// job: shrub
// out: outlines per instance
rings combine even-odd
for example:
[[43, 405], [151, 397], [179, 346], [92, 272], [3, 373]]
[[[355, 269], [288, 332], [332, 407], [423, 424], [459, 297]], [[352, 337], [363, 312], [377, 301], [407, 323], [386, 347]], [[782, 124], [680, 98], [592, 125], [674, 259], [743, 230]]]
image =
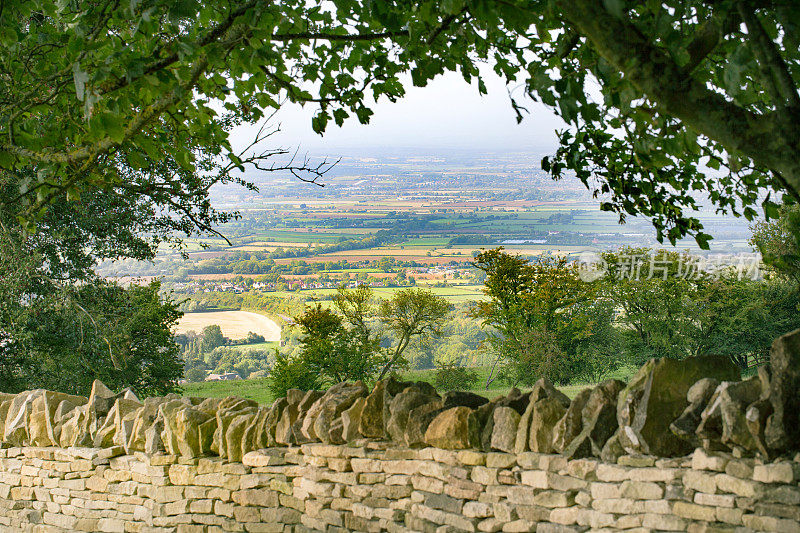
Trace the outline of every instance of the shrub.
[[190, 382], [203, 382], [206, 376], [206, 372], [199, 368], [189, 368], [185, 373], [185, 379]]
[[268, 387], [274, 398], [278, 398], [286, 396], [287, 390], [294, 388], [305, 390], [312, 390], [320, 388], [322, 384], [319, 374], [311, 369], [304, 358], [300, 357], [291, 357], [279, 353], [276, 348], [275, 363], [270, 375], [268, 383]]
[[459, 364], [453, 361], [447, 362], [437, 362], [437, 367], [435, 375], [434, 385], [436, 389], [441, 391], [464, 390], [474, 389], [477, 385], [479, 378], [477, 372]]

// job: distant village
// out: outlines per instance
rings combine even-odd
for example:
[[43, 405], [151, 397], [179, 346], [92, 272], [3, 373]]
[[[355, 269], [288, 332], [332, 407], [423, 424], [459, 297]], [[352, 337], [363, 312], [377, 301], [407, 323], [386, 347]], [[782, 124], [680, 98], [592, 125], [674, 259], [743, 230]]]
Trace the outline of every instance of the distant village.
[[238, 276], [232, 280], [217, 280], [197, 278], [187, 282], [176, 282], [172, 284], [173, 290], [184, 293], [191, 294], [222, 292], [239, 294], [254, 291], [268, 292], [329, 289], [336, 289], [344, 283], [347, 287], [354, 288], [360, 285], [366, 284], [373, 288], [382, 288], [415, 283], [417, 278], [424, 278], [431, 281], [446, 284], [448, 279], [463, 279], [473, 275], [469, 270], [448, 265], [437, 265], [435, 266], [409, 267], [402, 270], [399, 275], [410, 281], [405, 283], [398, 283], [398, 275], [377, 277], [368, 273], [364, 274], [367, 279], [347, 279], [337, 278], [322, 280], [317, 276], [308, 276], [301, 279], [290, 276], [283, 277], [276, 281], [257, 281], [252, 277], [247, 278]]

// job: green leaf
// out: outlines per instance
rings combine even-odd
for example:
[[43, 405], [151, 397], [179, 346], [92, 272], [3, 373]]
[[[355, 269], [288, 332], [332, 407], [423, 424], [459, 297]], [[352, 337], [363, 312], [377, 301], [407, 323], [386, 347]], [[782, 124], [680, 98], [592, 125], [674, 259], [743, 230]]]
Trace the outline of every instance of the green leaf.
[[766, 200], [763, 205], [764, 210], [766, 219], [771, 220], [778, 219], [780, 215], [780, 207], [772, 201]]
[[696, 242], [702, 250], [710, 250], [709, 242], [714, 238], [709, 235], [702, 233], [696, 233], [695, 238]]
[[453, 15], [457, 14], [461, 11], [464, 6], [464, 0], [443, 0], [441, 5], [444, 12], [448, 14]]
[[619, 18], [623, 18], [625, 14], [624, 12], [625, 6], [624, 0], [603, 0], [603, 3], [607, 11], [615, 17]]
[[4, 151], [0, 151], [0, 168], [5, 169], [10, 169], [15, 161], [15, 157], [11, 153]]
[[125, 134], [125, 129], [121, 122], [120, 117], [109, 113], [103, 113], [98, 117], [101, 126], [106, 134], [117, 144], [123, 142]]

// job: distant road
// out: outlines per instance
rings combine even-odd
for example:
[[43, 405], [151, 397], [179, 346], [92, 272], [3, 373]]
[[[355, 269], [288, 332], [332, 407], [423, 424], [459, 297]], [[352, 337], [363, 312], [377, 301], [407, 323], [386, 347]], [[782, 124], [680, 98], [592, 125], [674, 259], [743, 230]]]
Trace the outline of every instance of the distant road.
[[217, 311], [213, 312], [205, 312], [185, 313], [176, 327], [176, 333], [185, 333], [189, 331], [201, 332], [207, 325], [219, 325], [224, 335], [232, 339], [241, 339], [246, 337], [248, 332], [253, 332], [264, 336], [267, 341], [279, 342], [281, 337], [281, 328], [276, 322], [265, 316], [257, 313], [246, 311]]

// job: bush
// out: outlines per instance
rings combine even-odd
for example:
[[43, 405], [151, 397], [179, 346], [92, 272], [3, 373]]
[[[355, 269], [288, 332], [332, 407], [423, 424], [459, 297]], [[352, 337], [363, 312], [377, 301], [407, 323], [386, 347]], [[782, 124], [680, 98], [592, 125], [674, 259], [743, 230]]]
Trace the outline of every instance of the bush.
[[435, 388], [440, 391], [465, 390], [470, 390], [476, 388], [479, 378], [477, 372], [455, 362], [438, 362], [436, 370], [434, 384]]
[[191, 368], [185, 372], [185, 379], [190, 382], [203, 382], [206, 376], [206, 372], [199, 368]]
[[270, 374], [268, 387], [274, 398], [285, 397], [288, 390], [294, 388], [307, 391], [320, 388], [322, 384], [318, 373], [312, 370], [304, 359], [300, 357], [291, 357], [279, 353], [276, 348], [276, 357], [275, 364]]

